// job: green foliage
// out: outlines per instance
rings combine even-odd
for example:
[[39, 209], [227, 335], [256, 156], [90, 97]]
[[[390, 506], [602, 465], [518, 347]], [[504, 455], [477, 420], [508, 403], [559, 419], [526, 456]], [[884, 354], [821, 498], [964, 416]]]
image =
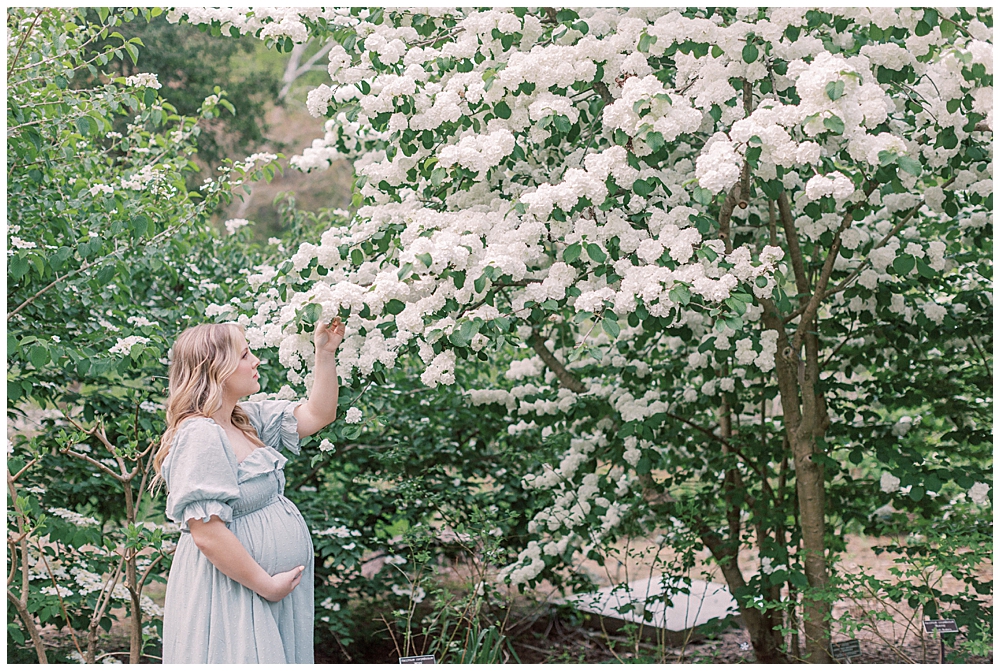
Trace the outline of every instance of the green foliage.
[[220, 115], [216, 123], [205, 129], [198, 142], [198, 158], [214, 169], [224, 158], [250, 154], [265, 141], [267, 104], [273, 103], [281, 84], [280, 64], [261, 57], [266, 51], [259, 41], [249, 37], [221, 40], [188, 24], [169, 24], [164, 14], [150, 21], [129, 24], [126, 34], [132, 39], [139, 39], [143, 47], [137, 59], [112, 60], [109, 65], [118, 76], [128, 76], [143, 72], [155, 73], [162, 87], [159, 94], [182, 115], [196, 115], [204, 100], [214, 93], [215, 86], [226, 90], [226, 97], [238, 114], [228, 113]]
[[[132, 610], [133, 597], [146, 613], [137, 655], [154, 651], [160, 625], [158, 609], [141, 590], [151, 581], [163, 582], [172, 546], [158, 500], [149, 492], [151, 454], [163, 427], [162, 410], [166, 357], [171, 340], [193, 320], [200, 320], [208, 303], [223, 300], [237, 268], [247, 265], [246, 240], [219, 242], [208, 223], [208, 213], [230, 199], [231, 181], [262, 178], [270, 168], [223, 162], [219, 175], [192, 192], [186, 186], [202, 125], [228, 103], [218, 90], [188, 118], [159, 97], [156, 88], [128, 82], [106, 68], [123, 51], [133, 60], [140, 43], [119, 33], [138, 16], [131, 10], [101, 10], [98, 17], [81, 9], [14, 9], [7, 13], [8, 27], [17, 38], [8, 76], [8, 212], [7, 415], [15, 433], [7, 471], [15, 477], [8, 494], [8, 535], [13, 538], [10, 592], [36, 620], [23, 622], [14, 607], [8, 608], [8, 644], [31, 645], [28, 629], [49, 624], [73, 626], [86, 659], [94, 661], [99, 640], [112, 624], [111, 606], [124, 608], [124, 620], [141, 626]], [[147, 21], [155, 12], [142, 10]]]

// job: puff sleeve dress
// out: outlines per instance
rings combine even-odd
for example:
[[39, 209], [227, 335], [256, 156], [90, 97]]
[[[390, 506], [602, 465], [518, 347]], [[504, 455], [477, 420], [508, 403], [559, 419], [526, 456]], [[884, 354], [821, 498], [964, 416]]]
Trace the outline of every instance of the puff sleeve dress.
[[[265, 401], [240, 403], [264, 444], [238, 463], [224, 430], [210, 418], [192, 418], [181, 423], [161, 470], [168, 488], [167, 515], [183, 528], [167, 581], [163, 629], [163, 663], [313, 663], [313, 548], [309, 531], [298, 509], [283, 494], [285, 482], [283, 468], [287, 460], [277, 448], [299, 454], [299, 442], [293, 401]], [[271, 575], [305, 565], [300, 584], [280, 602], [271, 602], [224, 575], [196, 547], [188, 529], [188, 519], [207, 520], [216, 514], [267, 573]]]

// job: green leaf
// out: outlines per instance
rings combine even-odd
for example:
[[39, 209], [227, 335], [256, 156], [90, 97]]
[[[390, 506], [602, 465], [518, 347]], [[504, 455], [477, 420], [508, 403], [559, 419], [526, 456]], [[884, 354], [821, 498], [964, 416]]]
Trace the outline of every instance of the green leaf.
[[30, 261], [25, 255], [17, 255], [10, 258], [8, 267], [10, 275], [14, 278], [15, 282], [25, 275], [30, 267]]
[[453, 270], [451, 274], [453, 281], [457, 289], [462, 289], [464, 286], [466, 278], [466, 271], [461, 271]]
[[321, 305], [314, 303], [309, 303], [302, 308], [301, 311], [303, 322], [307, 325], [311, 326], [316, 324], [322, 317], [323, 310]]
[[415, 257], [422, 262], [425, 266], [429, 268], [433, 263], [431, 255], [427, 253], [421, 253], [419, 254], [415, 254]]
[[29, 355], [29, 359], [36, 369], [42, 369], [50, 360], [50, 354], [47, 348], [43, 345], [39, 344], [31, 347]]
[[433, 170], [431, 174], [431, 183], [435, 188], [440, 187], [448, 172], [443, 168], [438, 167]]
[[157, 93], [156, 89], [150, 88], [146, 88], [143, 94], [143, 102], [146, 107], [151, 107], [155, 102], [157, 97]]
[[845, 82], [841, 80], [828, 82], [825, 88], [826, 93], [831, 101], [835, 101], [843, 96], [845, 88]]
[[350, 255], [351, 261], [354, 265], [359, 266], [364, 263], [364, 254], [358, 247], [352, 250]]
[[655, 189], [655, 185], [650, 178], [650, 180], [637, 179], [633, 184], [632, 190], [640, 196], [645, 197], [652, 193]]
[[512, 112], [510, 108], [504, 101], [499, 101], [494, 107], [494, 112], [498, 118], [506, 120], [510, 118]]
[[78, 117], [75, 121], [75, 125], [79, 133], [84, 136], [89, 135], [90, 131], [90, 121], [88, 117], [84, 116]]
[[392, 299], [385, 304], [385, 310], [388, 314], [393, 315], [397, 315], [401, 313], [406, 307], [404, 302], [397, 299]]
[[649, 51], [649, 47], [657, 41], [656, 37], [647, 33], [643, 33], [640, 38], [638, 43], [637, 48], [639, 52], [646, 53]]
[[691, 297], [690, 291], [685, 285], [679, 284], [672, 287], [667, 296], [674, 302], [684, 306], [689, 304]]
[[758, 48], [753, 44], [748, 42], [744, 47], [742, 51], [742, 57], [745, 63], [753, 63], [757, 58], [759, 54]]
[[139, 214], [131, 219], [131, 226], [135, 237], [142, 237], [146, 234], [151, 223], [150, 219], [145, 214]]
[[588, 243], [586, 246], [586, 250], [589, 258], [596, 263], [603, 263], [607, 258], [606, 253], [595, 243]]
[[563, 260], [567, 263], [571, 263], [579, 258], [582, 251], [582, 247], [581, 243], [573, 243], [566, 248], [563, 254]]
[[912, 255], [904, 254], [897, 257], [893, 262], [893, 269], [900, 275], [905, 275], [911, 271], [915, 266], [915, 259]]
[[953, 114], [958, 111], [960, 107], [962, 102], [961, 98], [950, 99], [946, 104], [946, 108], [949, 113]]
[[617, 338], [621, 330], [616, 318], [610, 315], [606, 315], [602, 321], [602, 328], [609, 337], [613, 339]]
[[833, 132], [842, 135], [845, 129], [844, 123], [838, 116], [832, 115], [832, 116], [825, 118], [823, 122], [824, 127]]
[[922, 171], [922, 166], [918, 161], [906, 156], [899, 156], [896, 161], [900, 168], [912, 175], [919, 176]]
[[693, 192], [693, 196], [696, 202], [703, 205], [709, 205], [715, 200], [715, 195], [709, 190], [696, 185]]
[[652, 152], [656, 153], [664, 146], [665, 142], [663, 136], [660, 132], [654, 131], [647, 133], [643, 140], [648, 145]]

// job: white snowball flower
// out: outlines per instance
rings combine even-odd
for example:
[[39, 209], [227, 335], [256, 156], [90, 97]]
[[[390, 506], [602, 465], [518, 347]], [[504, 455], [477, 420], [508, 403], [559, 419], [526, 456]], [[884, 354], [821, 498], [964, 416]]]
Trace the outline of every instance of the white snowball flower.
[[886, 493], [893, 493], [899, 490], [900, 479], [888, 472], [883, 472], [880, 481], [881, 490]]
[[345, 415], [345, 422], [351, 424], [356, 424], [361, 422], [363, 416], [362, 412], [359, 408], [355, 407], [350, 407], [347, 411]]
[[989, 494], [990, 487], [987, 483], [976, 482], [969, 490], [968, 494], [970, 499], [977, 505], [985, 505], [990, 503]]

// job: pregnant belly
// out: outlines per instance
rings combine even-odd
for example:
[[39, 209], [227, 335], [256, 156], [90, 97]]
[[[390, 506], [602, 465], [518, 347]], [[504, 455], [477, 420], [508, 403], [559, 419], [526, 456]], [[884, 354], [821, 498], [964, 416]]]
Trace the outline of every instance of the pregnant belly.
[[304, 520], [295, 506], [287, 498], [281, 497], [271, 504], [253, 512], [234, 518], [230, 528], [247, 550], [253, 559], [268, 573], [273, 574], [290, 570], [298, 566], [309, 566], [313, 560], [313, 548], [309, 532]]

